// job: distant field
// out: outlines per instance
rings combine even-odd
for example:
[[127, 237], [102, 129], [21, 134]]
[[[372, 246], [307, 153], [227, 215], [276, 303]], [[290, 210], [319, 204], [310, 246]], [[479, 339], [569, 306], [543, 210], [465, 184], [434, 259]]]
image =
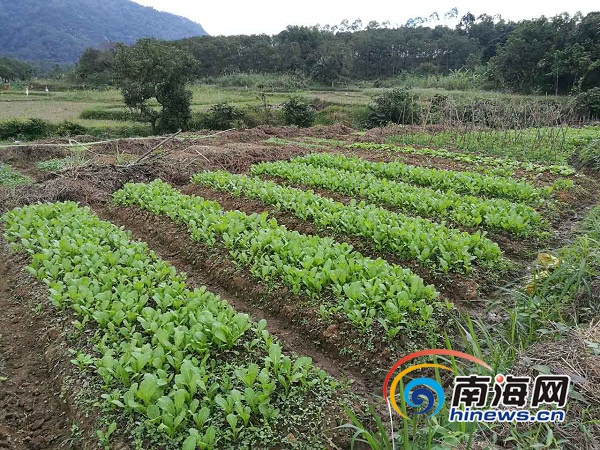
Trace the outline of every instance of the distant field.
[[[6, 92], [0, 92], [0, 120], [7, 120], [21, 118], [38, 118], [54, 122], [60, 122], [65, 120], [78, 121], [81, 113], [87, 109], [125, 107], [120, 93], [117, 89], [97, 91], [73, 91], [44, 93], [34, 92], [27, 97], [24, 92], [13, 90]], [[220, 88], [212, 86], [193, 86], [193, 102], [192, 106], [194, 111], [204, 111], [214, 104], [226, 102], [239, 107], [255, 106], [260, 104], [259, 92], [251, 89], [237, 88]], [[304, 91], [293, 93], [306, 97], [311, 100], [318, 98], [324, 102], [342, 105], [365, 104], [369, 102], [373, 92], [365, 90], [360, 92], [352, 91]], [[290, 97], [291, 93], [267, 93], [266, 97], [269, 104], [278, 104], [284, 102]], [[86, 124], [87, 120], [80, 123]]]
[[[125, 108], [120, 92], [116, 89], [54, 92], [49, 93], [34, 91], [27, 96], [22, 88], [14, 88], [8, 91], [0, 91], [0, 121], [23, 118], [39, 118], [55, 123], [67, 120], [74, 121], [86, 126], [92, 125], [88, 121], [80, 119], [81, 112], [90, 109], [102, 109]], [[379, 88], [368, 88], [350, 87], [345, 90], [302, 90], [291, 92], [265, 92], [266, 100], [271, 106], [285, 102], [292, 95], [300, 95], [312, 102], [340, 106], [358, 106], [368, 104], [372, 98], [386, 90]], [[195, 112], [201, 112], [218, 103], [226, 102], [237, 107], [246, 108], [261, 105], [260, 89], [233, 87], [227, 88], [211, 85], [197, 85], [192, 87], [193, 96], [192, 107]], [[526, 100], [543, 97], [526, 96], [488, 92], [458, 91], [447, 91], [439, 89], [415, 89], [414, 93], [426, 99], [435, 95], [446, 95], [456, 98], [475, 97], [483, 99]]]

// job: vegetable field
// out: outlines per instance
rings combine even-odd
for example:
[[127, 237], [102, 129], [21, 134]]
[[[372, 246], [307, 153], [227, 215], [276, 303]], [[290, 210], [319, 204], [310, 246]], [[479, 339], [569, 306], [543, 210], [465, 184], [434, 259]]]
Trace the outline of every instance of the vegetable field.
[[[406, 353], [431, 348], [455, 348], [476, 354], [500, 370], [511, 370], [493, 346], [511, 319], [515, 300], [543, 305], [545, 292], [565, 257], [536, 257], [568, 242], [579, 218], [597, 203], [597, 175], [547, 161], [522, 161], [507, 155], [459, 152], [454, 149], [403, 146], [400, 137], [390, 139], [325, 128], [321, 130], [238, 131], [211, 136], [183, 135], [148, 153], [160, 140], [95, 143], [64, 164], [55, 164], [71, 155], [68, 143], [47, 153], [14, 148], [0, 157], [7, 181], [2, 188], [3, 266], [6, 309], [15, 313], [0, 325], [17, 337], [43, 326], [53, 331], [23, 349], [49, 363], [37, 376], [58, 381], [39, 395], [67, 397], [69, 405], [52, 425], [58, 435], [49, 439], [50, 419], [41, 422], [39, 448], [59, 448], [60, 441], [71, 448], [160, 449], [385, 448], [387, 411], [380, 387], [389, 368]], [[450, 435], [462, 446], [471, 440], [504, 439], [504, 430], [461, 428], [442, 419], [435, 430], [416, 420], [396, 418], [396, 442], [406, 448], [450, 448]], [[0, 354], [0, 388], [18, 398], [18, 363], [10, 361], [12, 350]], [[22, 445], [35, 434], [30, 425], [7, 418], [15, 431], [11, 443]], [[535, 317], [515, 314], [512, 333], [538, 333], [530, 329], [541, 313]], [[490, 336], [487, 345], [479, 345], [475, 323]], [[29, 319], [30, 325], [19, 325], [18, 315]]]

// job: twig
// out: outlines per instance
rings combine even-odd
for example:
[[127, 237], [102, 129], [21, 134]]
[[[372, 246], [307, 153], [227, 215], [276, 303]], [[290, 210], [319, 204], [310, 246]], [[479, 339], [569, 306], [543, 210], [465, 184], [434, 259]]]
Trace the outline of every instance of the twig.
[[[196, 149], [195, 148], [196, 153], [202, 157], [210, 164], [211, 164], [211, 162], [206, 156], [201, 153]], [[219, 163], [216, 163], [225, 171], [227, 171], [223, 165]]]
[[149, 156], [156, 150], [162, 146], [166, 143], [173, 139], [177, 136], [183, 131], [179, 129], [179, 131], [165, 139], [157, 145], [142, 155], [139, 159], [134, 162], [128, 165], [130, 165], [130, 166], [139, 164], [142, 160], [146, 159]]
[[208, 135], [194, 136], [195, 135], [181, 137], [183, 138], [180, 138], [184, 140], [203, 139], [213, 137], [228, 132], [238, 130], [235, 128], [231, 128], [231, 129], [220, 131], [216, 133]]

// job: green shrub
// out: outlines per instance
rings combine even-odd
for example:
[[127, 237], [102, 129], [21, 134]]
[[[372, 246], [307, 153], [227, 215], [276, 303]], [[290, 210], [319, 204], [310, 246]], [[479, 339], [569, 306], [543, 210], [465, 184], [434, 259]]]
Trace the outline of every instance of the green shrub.
[[227, 130], [235, 127], [234, 122], [242, 119], [244, 115], [242, 111], [235, 107], [224, 102], [212, 106], [202, 120], [202, 127], [200, 128], [215, 130]]
[[586, 146], [583, 147], [577, 151], [577, 160], [580, 166], [589, 168], [595, 170], [600, 171], [600, 138], [589, 141]]
[[410, 91], [403, 89], [394, 89], [375, 98], [373, 103], [369, 107], [369, 113], [365, 123], [368, 128], [372, 128], [380, 126], [384, 126], [390, 123], [399, 124], [414, 124], [419, 122], [420, 118], [420, 109], [417, 97], [413, 95]]
[[312, 126], [315, 120], [315, 111], [305, 100], [297, 96], [292, 96], [289, 101], [283, 104], [283, 114], [285, 125], [294, 125], [305, 128]]
[[54, 132], [57, 136], [66, 137], [82, 135], [87, 134], [87, 129], [83, 126], [79, 124], [72, 122], [66, 121], [58, 125], [58, 126]]
[[2, 122], [0, 124], [0, 140], [32, 140], [46, 138], [50, 133], [50, 127], [48, 123], [40, 119], [33, 119], [21, 120], [13, 120]]
[[575, 105], [578, 112], [582, 115], [589, 118], [594, 119], [600, 119], [600, 87], [596, 87], [591, 89], [576, 96], [575, 101]]
[[145, 122], [144, 118], [138, 113], [133, 112], [123, 109], [89, 109], [83, 111], [80, 115], [80, 119], [91, 120], [103, 120], [126, 121], [130, 121]]

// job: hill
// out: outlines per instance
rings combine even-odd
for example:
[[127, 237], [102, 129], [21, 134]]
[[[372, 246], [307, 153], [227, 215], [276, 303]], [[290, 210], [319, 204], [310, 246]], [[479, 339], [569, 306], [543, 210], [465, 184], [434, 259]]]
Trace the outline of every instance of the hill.
[[185, 18], [146, 7], [129, 0], [0, 0], [0, 53], [4, 56], [9, 56], [30, 61], [51, 61], [57, 63], [75, 63], [84, 49], [112, 42], [132, 43], [143, 37], [154, 37], [159, 39], [172, 40], [207, 34], [202, 26]]

